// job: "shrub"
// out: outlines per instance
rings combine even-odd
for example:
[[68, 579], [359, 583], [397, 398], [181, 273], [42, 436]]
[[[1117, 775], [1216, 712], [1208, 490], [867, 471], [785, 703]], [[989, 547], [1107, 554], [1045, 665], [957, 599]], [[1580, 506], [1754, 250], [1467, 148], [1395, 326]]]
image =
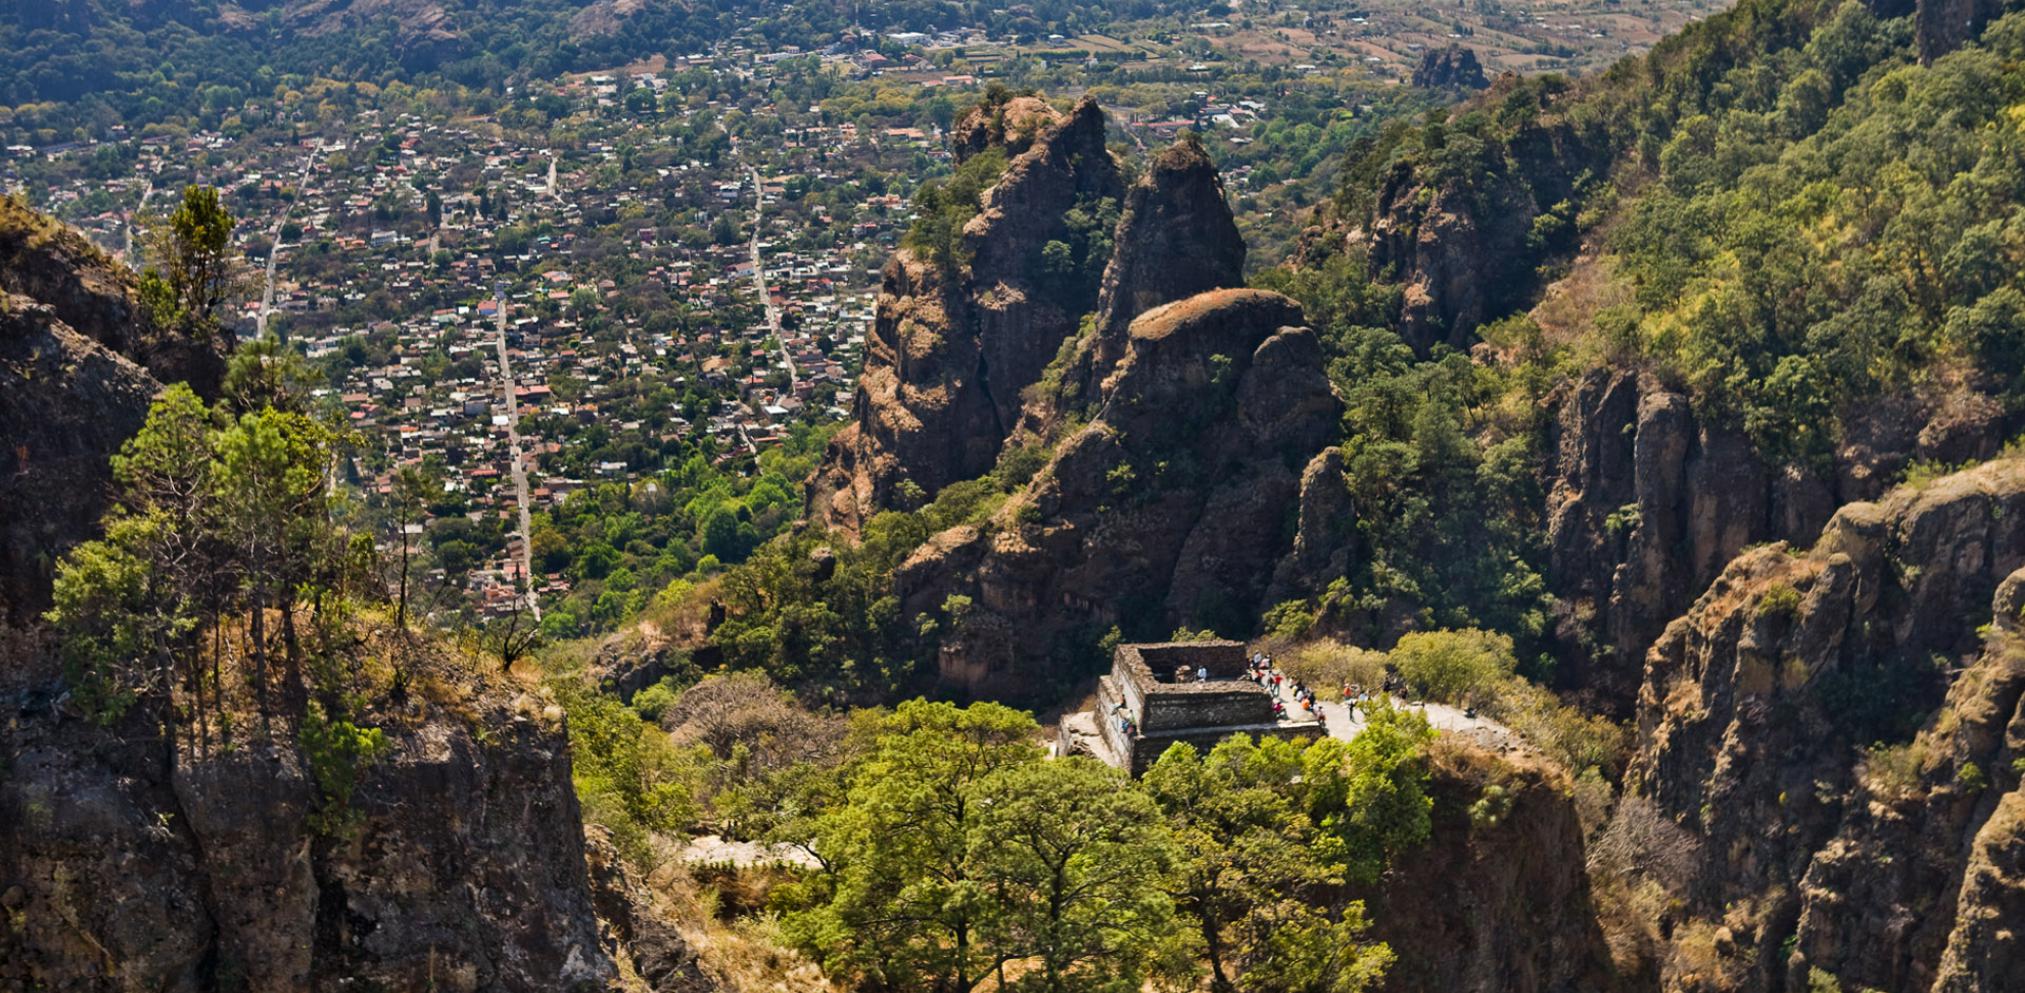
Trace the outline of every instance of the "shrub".
[[333, 836], [347, 833], [358, 825], [361, 816], [351, 805], [352, 797], [365, 772], [391, 749], [383, 732], [377, 727], [362, 727], [342, 719], [330, 720], [320, 705], [312, 703], [304, 717], [299, 734], [301, 751], [322, 796], [310, 820], [312, 828], [322, 834]]
[[1517, 670], [1510, 636], [1473, 629], [1450, 631], [1416, 632], [1401, 637], [1390, 654], [1391, 661], [1410, 685], [1429, 698], [1454, 704], [1474, 704]]
[[649, 722], [658, 723], [668, 708], [674, 704], [677, 698], [677, 691], [668, 679], [664, 679], [637, 692], [632, 699], [631, 705], [641, 718]]
[[1915, 740], [1894, 745], [1876, 744], [1867, 750], [1860, 771], [1865, 785], [1874, 793], [1886, 798], [1900, 798], [1910, 795], [1917, 789], [1928, 755], [1928, 750], [1923, 742]]
[[1790, 617], [1797, 613], [1801, 598], [1799, 591], [1789, 583], [1781, 582], [1769, 587], [1760, 598], [1757, 609], [1758, 616], [1763, 618], [1776, 617]]
[[1332, 639], [1323, 639], [1298, 646], [1276, 659], [1277, 663], [1295, 678], [1321, 692], [1337, 691], [1346, 684], [1357, 683], [1374, 690], [1382, 684], [1385, 674], [1386, 654], [1375, 650], [1346, 645]]

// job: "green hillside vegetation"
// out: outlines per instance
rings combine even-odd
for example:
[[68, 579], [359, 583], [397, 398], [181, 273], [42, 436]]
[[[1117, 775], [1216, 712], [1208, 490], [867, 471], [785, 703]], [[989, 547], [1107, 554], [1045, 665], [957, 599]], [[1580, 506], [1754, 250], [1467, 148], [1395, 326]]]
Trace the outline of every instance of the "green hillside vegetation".
[[[1560, 158], [1588, 163], [1573, 195], [1538, 221], [1526, 261], [1544, 280], [1581, 266], [1608, 299], [1549, 330], [1514, 312], [1478, 329], [1496, 362], [1441, 349], [1421, 359], [1391, 330], [1400, 288], [1353, 249], [1298, 269], [1269, 270], [1259, 281], [1302, 299], [1325, 341], [1332, 379], [1347, 402], [1344, 445], [1361, 546], [1350, 573], [1261, 617], [1259, 631], [1385, 645], [1403, 629], [1483, 628], [1512, 638], [1520, 674], [1550, 680], [1539, 461], [1547, 428], [1544, 400], [1557, 385], [1605, 361], [1643, 366], [1689, 390], [1699, 414], [1747, 430], [1769, 460], [1809, 465], [1840, 438], [1844, 408], [1865, 396], [1976, 385], [2015, 411], [2021, 355], [2022, 228], [2020, 17], [1994, 23], [1982, 43], [1921, 66], [1905, 19], [1881, 20], [1855, 2], [1831, 8], [1765, 0], [1713, 19], [1593, 81], [1527, 80], [1431, 123], [1395, 129], [1357, 154], [1335, 211], [1350, 218], [1371, 204], [1370, 184], [1395, 170], [1463, 191], [1534, 182], [1548, 131]], [[761, 668], [789, 685], [848, 696], [918, 685], [935, 618], [900, 618], [890, 574], [919, 544], [950, 525], [983, 522], [1030, 473], [1037, 451], [1015, 449], [993, 476], [947, 489], [924, 509], [879, 515], [856, 546], [807, 532], [769, 544], [709, 588], [727, 617], [708, 639], [732, 665]], [[1602, 250], [1577, 262], [1569, 253], [1584, 238]], [[1090, 665], [1105, 647], [1092, 632]]]
[[1296, 632], [1316, 624], [1382, 637], [1369, 618], [1404, 605], [1420, 626], [1492, 626], [1536, 650], [1544, 627], [1540, 499], [1535, 474], [1546, 429], [1541, 401], [1553, 386], [1603, 362], [1646, 368], [1689, 391], [1699, 417], [1742, 428], [1769, 462], [1817, 468], [1843, 439], [1849, 413], [1875, 397], [1980, 389], [2016, 413], [2025, 304], [2025, 161], [2020, 111], [2025, 20], [2015, 15], [1994, 23], [1980, 43], [1921, 66], [1912, 45], [1910, 19], [1881, 20], [1855, 2], [1836, 6], [1750, 1], [1591, 81], [1528, 80], [1426, 125], [1396, 128], [1351, 166], [1336, 214], [1360, 224], [1379, 178], [1398, 173], [1490, 208], [1517, 189], [1536, 196], [1579, 166], [1583, 177], [1534, 226], [1522, 257], [1544, 280], [1568, 273], [1573, 247], [1585, 238], [1602, 248], [1577, 277], [1603, 284], [1552, 332], [1513, 312], [1476, 330], [1500, 360], [1484, 363], [1450, 351], [1417, 361], [1389, 329], [1398, 288], [1351, 249], [1308, 269], [1267, 273], [1261, 282], [1297, 296], [1327, 328], [1332, 376], [1350, 402], [1344, 446], [1367, 554], [1342, 584], [1275, 612], [1274, 626]]

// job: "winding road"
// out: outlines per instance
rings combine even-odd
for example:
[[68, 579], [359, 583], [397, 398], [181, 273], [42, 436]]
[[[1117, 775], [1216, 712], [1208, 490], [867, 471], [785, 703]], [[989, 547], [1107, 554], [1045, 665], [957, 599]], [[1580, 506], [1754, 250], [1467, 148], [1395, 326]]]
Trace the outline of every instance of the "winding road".
[[306, 184], [322, 146], [320, 138], [311, 149], [297, 184], [297, 192], [288, 202], [271, 231], [269, 254], [266, 262], [264, 286], [261, 304], [256, 319], [256, 338], [266, 338], [273, 301], [276, 269], [280, 252], [282, 231], [292, 214], [293, 208], [301, 198], [301, 190]]
[[799, 374], [782, 332], [780, 308], [773, 302], [766, 278], [761, 251], [761, 238], [764, 192], [757, 169], [748, 165], [749, 180], [754, 190], [755, 202], [753, 218], [753, 234], [750, 248], [753, 274], [769, 330], [779, 350], [782, 362], [789, 374], [790, 380], [789, 388], [791, 393], [799, 388]]
[[507, 344], [508, 308], [504, 292], [496, 295], [498, 310], [496, 321], [496, 347], [506, 414], [512, 480], [515, 486], [518, 513], [519, 563], [521, 575], [527, 584], [526, 601], [536, 623], [542, 619], [539, 598], [535, 591], [536, 579], [532, 568], [530, 491], [518, 429], [516, 386], [511, 370]]

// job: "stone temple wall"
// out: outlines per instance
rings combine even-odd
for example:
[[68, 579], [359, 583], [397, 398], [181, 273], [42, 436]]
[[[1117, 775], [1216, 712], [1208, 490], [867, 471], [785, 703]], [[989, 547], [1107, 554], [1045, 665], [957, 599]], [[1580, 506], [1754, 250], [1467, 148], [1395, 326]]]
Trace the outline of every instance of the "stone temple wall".
[[1222, 720], [1232, 712], [1218, 707], [1216, 694], [1175, 694], [1183, 699], [1178, 703], [1196, 703], [1195, 710], [1175, 711], [1218, 723], [1151, 728], [1140, 722], [1135, 734], [1127, 735], [1119, 725], [1117, 709], [1122, 702], [1128, 715], [1140, 714], [1126, 692], [1129, 683], [1118, 680], [1114, 675], [1100, 679], [1095, 708], [1065, 718], [1057, 735], [1060, 754], [1088, 753], [1133, 775], [1141, 774], [1175, 743], [1185, 743], [1204, 753], [1232, 734], [1291, 739], [1321, 737], [1328, 732], [1314, 719], [1277, 721], [1271, 717], [1269, 697], [1252, 683], [1240, 683], [1256, 691], [1264, 707], [1262, 720]]
[[[1273, 722], [1270, 697], [1262, 687], [1242, 679], [1246, 661], [1243, 643], [1231, 641], [1120, 645], [1114, 654], [1113, 679], [1119, 684], [1127, 710], [1144, 733]], [[1173, 681], [1176, 668], [1193, 672], [1199, 667], [1210, 671], [1210, 681]]]

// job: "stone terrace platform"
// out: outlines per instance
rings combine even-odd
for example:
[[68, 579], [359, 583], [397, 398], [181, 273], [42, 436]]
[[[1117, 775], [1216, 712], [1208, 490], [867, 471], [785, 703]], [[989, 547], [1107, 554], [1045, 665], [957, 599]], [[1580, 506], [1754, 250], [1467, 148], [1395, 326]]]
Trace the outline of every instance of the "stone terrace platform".
[[[1321, 722], [1309, 717], [1276, 719], [1269, 691], [1243, 677], [1248, 664], [1244, 644], [1232, 640], [1120, 645], [1114, 652], [1112, 673], [1100, 678], [1095, 709], [1065, 717], [1058, 731], [1058, 754], [1088, 754], [1137, 776], [1175, 742], [1185, 742], [1205, 752], [1226, 736], [1241, 733], [1256, 736], [1317, 738], [1329, 733]], [[1129, 734], [1120, 725], [1121, 715], [1134, 726]], [[1196, 672], [1206, 670], [1208, 679], [1197, 679]]]

